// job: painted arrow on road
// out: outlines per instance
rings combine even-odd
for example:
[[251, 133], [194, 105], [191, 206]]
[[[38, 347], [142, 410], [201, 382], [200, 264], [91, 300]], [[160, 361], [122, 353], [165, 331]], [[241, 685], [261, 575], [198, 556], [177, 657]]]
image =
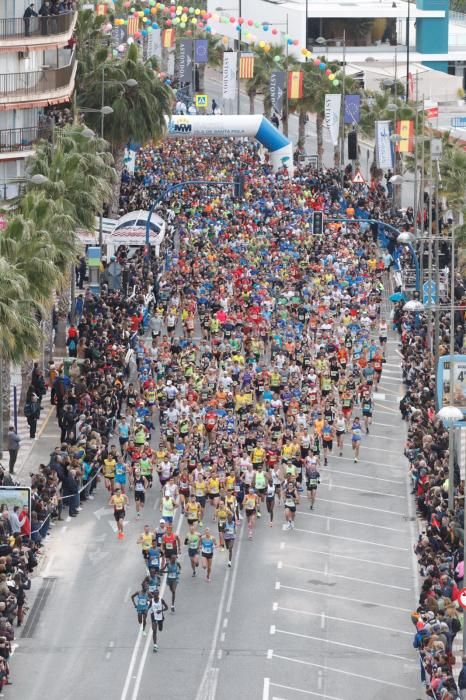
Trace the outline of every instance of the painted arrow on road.
[[112, 512], [113, 514], [113, 508], [103, 507], [101, 507], [101, 508], [95, 511], [94, 510], [94, 514], [99, 521], [101, 517], [111, 514]]
[[[114, 533], [116, 534], [118, 530], [116, 521], [112, 520], [108, 521], [109, 524]], [[125, 520], [124, 519], [123, 524], [125, 527], [130, 522]]]

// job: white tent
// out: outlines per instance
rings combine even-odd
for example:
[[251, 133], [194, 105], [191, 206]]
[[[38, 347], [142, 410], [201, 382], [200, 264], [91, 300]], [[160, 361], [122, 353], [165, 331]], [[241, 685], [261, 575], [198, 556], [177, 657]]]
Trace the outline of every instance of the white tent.
[[[143, 210], [139, 210], [130, 212], [119, 218], [112, 230], [104, 234], [104, 243], [107, 247], [107, 257], [113, 255], [117, 248], [121, 245], [132, 247], [139, 247], [145, 245], [146, 241], [146, 226], [149, 215], [149, 211]], [[158, 256], [161, 243], [165, 237], [166, 225], [164, 220], [153, 212], [150, 221], [150, 244], [155, 247], [155, 252]]]

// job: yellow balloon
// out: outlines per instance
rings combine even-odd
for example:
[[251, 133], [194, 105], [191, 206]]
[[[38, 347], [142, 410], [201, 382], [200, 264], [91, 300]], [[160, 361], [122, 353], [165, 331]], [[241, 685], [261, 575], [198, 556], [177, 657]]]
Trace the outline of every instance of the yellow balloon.
[[186, 14], [184, 12], [181, 16], [181, 20], [182, 22], [186, 22], [188, 18]]
[[199, 15], [201, 11], [199, 10], [201, 9], [197, 8], [195, 10], [195, 15]]
[[194, 25], [196, 25], [198, 20], [196, 20], [198, 19], [194, 17], [191, 19], [191, 23]]
[[307, 56], [308, 52], [309, 51], [305, 48], [303, 48], [301, 49], [301, 53], [303, 56]]
[[329, 80], [333, 81], [335, 79], [335, 75], [331, 73], [331, 75], [330, 73], [328, 77], [329, 79]]
[[182, 6], [177, 6], [176, 9], [177, 14], [179, 12], [181, 13], [183, 9]]
[[228, 41], [228, 37], [224, 36], [223, 38], [222, 36], [222, 42], [226, 45], [227, 45], [229, 40]]
[[261, 40], [260, 42], [259, 40], [259, 46], [260, 48], [264, 48], [265, 46], [265, 41]]
[[269, 44], [266, 44], [264, 48], [264, 50], [267, 54], [270, 51], [271, 47]]
[[143, 11], [139, 11], [138, 14], [140, 18], [144, 17], [144, 13]]
[[245, 36], [246, 40], [251, 40], [252, 36], [253, 35], [249, 32], [245, 34], [247, 35]]

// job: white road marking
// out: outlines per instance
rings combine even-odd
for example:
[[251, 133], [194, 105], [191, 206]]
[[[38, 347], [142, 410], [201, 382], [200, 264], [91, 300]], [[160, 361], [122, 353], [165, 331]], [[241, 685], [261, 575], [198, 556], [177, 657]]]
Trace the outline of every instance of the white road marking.
[[226, 638], [225, 632], [222, 632], [220, 636], [220, 642], [223, 643], [225, 642], [225, 636]]
[[[330, 573], [326, 570], [323, 571], [314, 569], [285, 564], [284, 567], [288, 569], [291, 569], [313, 573], [321, 574], [335, 578], [339, 578], [364, 584], [377, 586], [389, 588], [395, 590], [404, 591], [408, 591], [412, 590], [409, 588], [388, 584], [378, 582], [370, 580], [347, 576], [342, 574]], [[327, 563], [324, 568], [327, 569]]]
[[[326, 522], [326, 529], [328, 533], [330, 530], [330, 519], [328, 516]], [[326, 517], [327, 516], [320, 516], [322, 517]]]
[[268, 660], [272, 659], [273, 655], [273, 651], [272, 649], [268, 649], [267, 651], [267, 655], [266, 655]]
[[353, 677], [371, 681], [392, 687], [404, 689], [415, 692], [415, 688], [376, 678], [342, 670], [343, 669], [326, 666], [312, 662], [299, 659], [282, 656], [272, 652], [272, 658], [279, 659], [308, 666], [315, 668], [321, 668], [325, 670]]
[[225, 629], [226, 629], [228, 625], [228, 618], [224, 618], [222, 626], [224, 630]]
[[378, 513], [390, 514], [395, 516], [406, 517], [406, 513], [373, 507], [357, 504], [345, 502], [337, 500], [338, 501], [323, 498], [319, 496], [318, 502], [330, 503], [334, 505], [349, 506], [353, 508], [361, 509], [365, 510], [374, 511]]
[[373, 392], [372, 396], [375, 401], [380, 400], [380, 401], [384, 401], [386, 398], [385, 394], [383, 393], [377, 392]]
[[[380, 423], [382, 422], [380, 422], [372, 421], [371, 425], [375, 425], [385, 427], [391, 428], [393, 429], [399, 427], [391, 424]], [[398, 440], [400, 438], [392, 438], [384, 437], [384, 439], [394, 440]]]
[[[349, 491], [355, 491], [355, 492], [373, 495], [378, 495], [393, 498], [401, 499], [405, 500], [406, 496], [371, 490], [360, 488], [351, 487], [344, 485], [339, 485], [333, 484], [333, 487], [343, 489]], [[326, 485], [325, 483], [321, 483], [321, 487], [325, 487]], [[328, 484], [329, 490], [331, 490], [330, 484]]]
[[[270, 685], [284, 690], [288, 690], [299, 693], [310, 695], [315, 697], [324, 698], [324, 700], [343, 700], [337, 697], [319, 693], [308, 690], [298, 688], [284, 685], [271, 682]], [[319, 674], [318, 679], [318, 688], [321, 689], [322, 685], [322, 674]]]
[[275, 625], [271, 625], [269, 631], [270, 635], [274, 635], [276, 632], [276, 627]]
[[109, 644], [109, 648], [105, 656], [107, 660], [109, 660], [111, 656], [112, 651], [115, 645], [116, 644], [112, 641], [110, 641]]
[[382, 603], [352, 598], [345, 596], [341, 596], [330, 593], [325, 593], [325, 592], [284, 585], [280, 586], [284, 590], [289, 590], [327, 597], [334, 599], [339, 599], [348, 602], [354, 602], [377, 607], [405, 612], [412, 612], [412, 610], [389, 605]]
[[305, 529], [295, 528], [295, 532], [302, 532], [304, 533], [315, 534], [345, 541], [349, 541], [353, 543], [357, 543], [367, 545], [371, 545], [376, 547], [392, 549], [398, 551], [409, 551], [409, 549], [370, 541], [348, 537], [341, 536], [310, 530]]
[[277, 564], [277, 569], [281, 569], [283, 565], [283, 562], [281, 561], [280, 560]]
[[262, 700], [269, 700], [270, 690], [270, 678], [264, 678], [263, 685], [263, 687]]
[[[389, 450], [382, 448], [369, 446], [366, 442], [362, 442], [361, 446], [364, 450], [381, 451], [386, 453], [395, 455], [402, 456], [402, 452], [399, 450]], [[343, 457], [340, 459], [349, 459], [351, 458], [347, 458]], [[400, 465], [393, 465], [396, 467], [402, 466]], [[371, 462], [371, 463], [376, 464], [375, 462]], [[387, 466], [386, 464], [385, 467]]]
[[321, 615], [321, 623], [320, 623], [322, 631], [325, 627], [326, 621], [326, 616], [325, 612], [322, 612]]
[[378, 566], [401, 569], [404, 570], [409, 570], [410, 567], [393, 564], [389, 564], [384, 562], [381, 562], [343, 555], [332, 552], [323, 552], [319, 550], [314, 550], [309, 548], [297, 547], [292, 545], [288, 545], [288, 549], [296, 550], [302, 553], [304, 551], [317, 554], [350, 560], [351, 561], [356, 561], [361, 563], [372, 564]]
[[394, 633], [406, 635], [412, 637], [412, 631], [408, 631], [385, 627], [384, 626], [372, 624], [345, 618], [336, 617], [323, 613], [318, 613], [290, 608], [279, 606], [277, 605], [276, 611], [281, 611], [294, 613], [301, 615], [315, 617], [321, 617], [321, 627], [322, 625], [322, 616], [327, 620], [331, 620], [339, 622], [347, 623], [351, 625], [357, 625], [375, 629], [376, 630], [382, 630]]
[[391, 658], [405, 662], [410, 658], [406, 656], [398, 655], [379, 650], [375, 650], [351, 644], [326, 639], [300, 633], [292, 632], [276, 628], [276, 633], [296, 637], [303, 639], [307, 639], [341, 647], [348, 648], [359, 651], [380, 656], [384, 656], [386, 658]]
[[[330, 520], [351, 524], [353, 524], [369, 528], [375, 528], [403, 534], [406, 534], [405, 530], [380, 525], [365, 523], [357, 521], [348, 520], [331, 516], [324, 515], [313, 512], [298, 510], [299, 513], [313, 518], [326, 518], [329, 524]], [[327, 530], [329, 529], [327, 526]]]
[[[331, 468], [332, 474], [336, 473], [338, 474], [342, 474], [346, 476], [361, 477], [365, 479], [372, 480], [377, 480], [389, 483], [404, 485], [405, 478], [390, 479], [368, 475], [363, 473], [356, 473], [338, 470]], [[341, 458], [344, 459], [351, 459], [349, 458]], [[396, 453], [399, 454], [399, 452]]]
[[275, 590], [280, 590], [280, 583], [278, 580], [275, 584]]
[[278, 607], [278, 602], [274, 602], [272, 606], [272, 610], [275, 611], [277, 611], [279, 606]]
[[[378, 466], [382, 467], [386, 470], [388, 465], [385, 463], [376, 462], [370, 459], [366, 459], [360, 458], [359, 462], [365, 463], [366, 461], [369, 466]], [[332, 459], [334, 458], [340, 460], [348, 461], [352, 461], [355, 459], [351, 457], [342, 457], [335, 455]], [[364, 443], [361, 445], [361, 449], [364, 451], [367, 447]], [[404, 465], [391, 465], [397, 468], [404, 468]], [[401, 452], [397, 453], [401, 456]], [[405, 497], [399, 496], [401, 499]], [[372, 449], [371, 447], [367, 449]]]
[[[223, 654], [222, 649], [218, 649], [217, 654], [217, 660], [221, 660]], [[216, 696], [211, 696], [214, 697]]]

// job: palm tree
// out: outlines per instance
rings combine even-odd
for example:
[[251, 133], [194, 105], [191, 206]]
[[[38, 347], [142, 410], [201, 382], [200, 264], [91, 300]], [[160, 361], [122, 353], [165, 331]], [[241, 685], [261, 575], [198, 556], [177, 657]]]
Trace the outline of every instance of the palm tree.
[[77, 66], [77, 91], [79, 92], [86, 81], [87, 75], [91, 72], [96, 60], [98, 61], [105, 60], [108, 53], [108, 40], [103, 33], [103, 27], [107, 20], [105, 16], [95, 14], [94, 10], [89, 9], [79, 10], [75, 30]]
[[[95, 65], [94, 69], [88, 76], [82, 91], [77, 100], [82, 107], [100, 109], [102, 96], [102, 81], [104, 77], [105, 103], [113, 108], [113, 113], [106, 116], [104, 136], [110, 142], [118, 176], [123, 169], [125, 148], [130, 141], [143, 144], [160, 139], [166, 129], [166, 119], [171, 113], [172, 92], [161, 80], [150, 66], [139, 61], [137, 45], [132, 44], [124, 60], [110, 60]], [[110, 213], [116, 215], [118, 209], [119, 177], [114, 190]], [[100, 115], [90, 114], [87, 121], [95, 129], [99, 128]]]

